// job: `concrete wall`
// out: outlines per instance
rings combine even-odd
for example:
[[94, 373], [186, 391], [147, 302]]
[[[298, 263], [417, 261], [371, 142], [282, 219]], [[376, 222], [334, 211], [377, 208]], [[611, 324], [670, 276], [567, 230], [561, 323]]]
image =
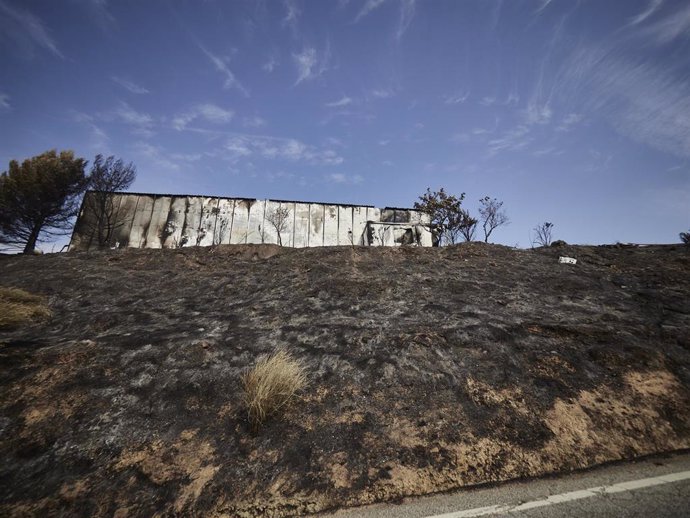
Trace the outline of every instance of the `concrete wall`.
[[[209, 246], [217, 244], [278, 243], [278, 232], [269, 219], [276, 209], [287, 209], [288, 217], [280, 236], [283, 246], [302, 247], [352, 245], [379, 246], [400, 246], [405, 245], [432, 246], [432, 236], [426, 223], [429, 219], [421, 213], [410, 209], [379, 209], [374, 207], [271, 200], [123, 193], [115, 193], [113, 202], [118, 208], [118, 227], [109, 246], [152, 248], [173, 248], [185, 246]], [[96, 248], [97, 244], [90, 232], [94, 225], [89, 224], [90, 215], [82, 209], [77, 221], [70, 246], [70, 250]], [[94, 195], [87, 191], [86, 196]]]

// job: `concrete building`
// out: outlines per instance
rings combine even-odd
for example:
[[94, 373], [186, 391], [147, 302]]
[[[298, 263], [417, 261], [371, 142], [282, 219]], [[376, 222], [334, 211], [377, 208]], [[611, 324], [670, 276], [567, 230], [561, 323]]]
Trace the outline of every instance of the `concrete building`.
[[[113, 230], [108, 246], [144, 248], [173, 248], [189, 246], [208, 246], [219, 244], [279, 243], [278, 230], [271, 220], [277, 209], [286, 217], [279, 236], [282, 245], [292, 247], [336, 246], [349, 245], [378, 246], [434, 246], [428, 216], [412, 209], [378, 208], [367, 206], [256, 199], [134, 193], [113, 193], [110, 223]], [[70, 250], [86, 250], [98, 247], [97, 226], [93, 212], [87, 209], [96, 193], [87, 191], [70, 243]]]

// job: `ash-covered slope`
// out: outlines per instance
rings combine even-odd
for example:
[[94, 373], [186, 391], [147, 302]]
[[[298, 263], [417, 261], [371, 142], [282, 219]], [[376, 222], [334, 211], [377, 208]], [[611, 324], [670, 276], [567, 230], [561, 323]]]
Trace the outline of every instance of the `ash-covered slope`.
[[[690, 447], [690, 248], [679, 246], [629, 247], [566, 247], [521, 251], [492, 245], [470, 244], [442, 249], [390, 248], [281, 249], [271, 246], [162, 250], [128, 250], [28, 257], [0, 256], [0, 284], [47, 295], [54, 314], [51, 322], [0, 334], [0, 515], [144, 516], [199, 513], [208, 516], [283, 516], [443, 490], [476, 483], [568, 470], [643, 454]], [[241, 399], [240, 373], [260, 355], [285, 346], [307, 364], [311, 384], [283, 417], [269, 420], [257, 435], [249, 432]], [[576, 266], [558, 264], [559, 254], [578, 258]]]

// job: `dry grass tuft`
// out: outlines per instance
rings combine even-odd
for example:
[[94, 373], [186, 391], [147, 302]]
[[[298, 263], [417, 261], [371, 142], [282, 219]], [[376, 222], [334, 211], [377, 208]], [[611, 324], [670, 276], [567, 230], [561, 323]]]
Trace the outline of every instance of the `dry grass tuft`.
[[22, 325], [43, 320], [51, 317], [52, 314], [43, 297], [29, 293], [18, 288], [0, 287], [0, 329], [14, 328]]
[[299, 360], [294, 359], [286, 350], [279, 350], [274, 353], [258, 360], [255, 366], [243, 375], [242, 380], [249, 420], [253, 429], [257, 430], [266, 419], [285, 406], [298, 390], [306, 386], [307, 380], [305, 369]]

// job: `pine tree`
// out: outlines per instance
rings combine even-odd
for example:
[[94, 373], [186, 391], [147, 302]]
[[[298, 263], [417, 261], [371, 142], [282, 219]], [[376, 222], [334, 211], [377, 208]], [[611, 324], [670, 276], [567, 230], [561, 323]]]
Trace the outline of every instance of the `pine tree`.
[[75, 157], [73, 151], [61, 151], [51, 150], [21, 162], [11, 160], [8, 170], [0, 175], [0, 243], [12, 247], [23, 246], [23, 253], [32, 253], [39, 241], [70, 233], [72, 219], [78, 211], [80, 197], [88, 185], [88, 178], [85, 174], [86, 160]]

